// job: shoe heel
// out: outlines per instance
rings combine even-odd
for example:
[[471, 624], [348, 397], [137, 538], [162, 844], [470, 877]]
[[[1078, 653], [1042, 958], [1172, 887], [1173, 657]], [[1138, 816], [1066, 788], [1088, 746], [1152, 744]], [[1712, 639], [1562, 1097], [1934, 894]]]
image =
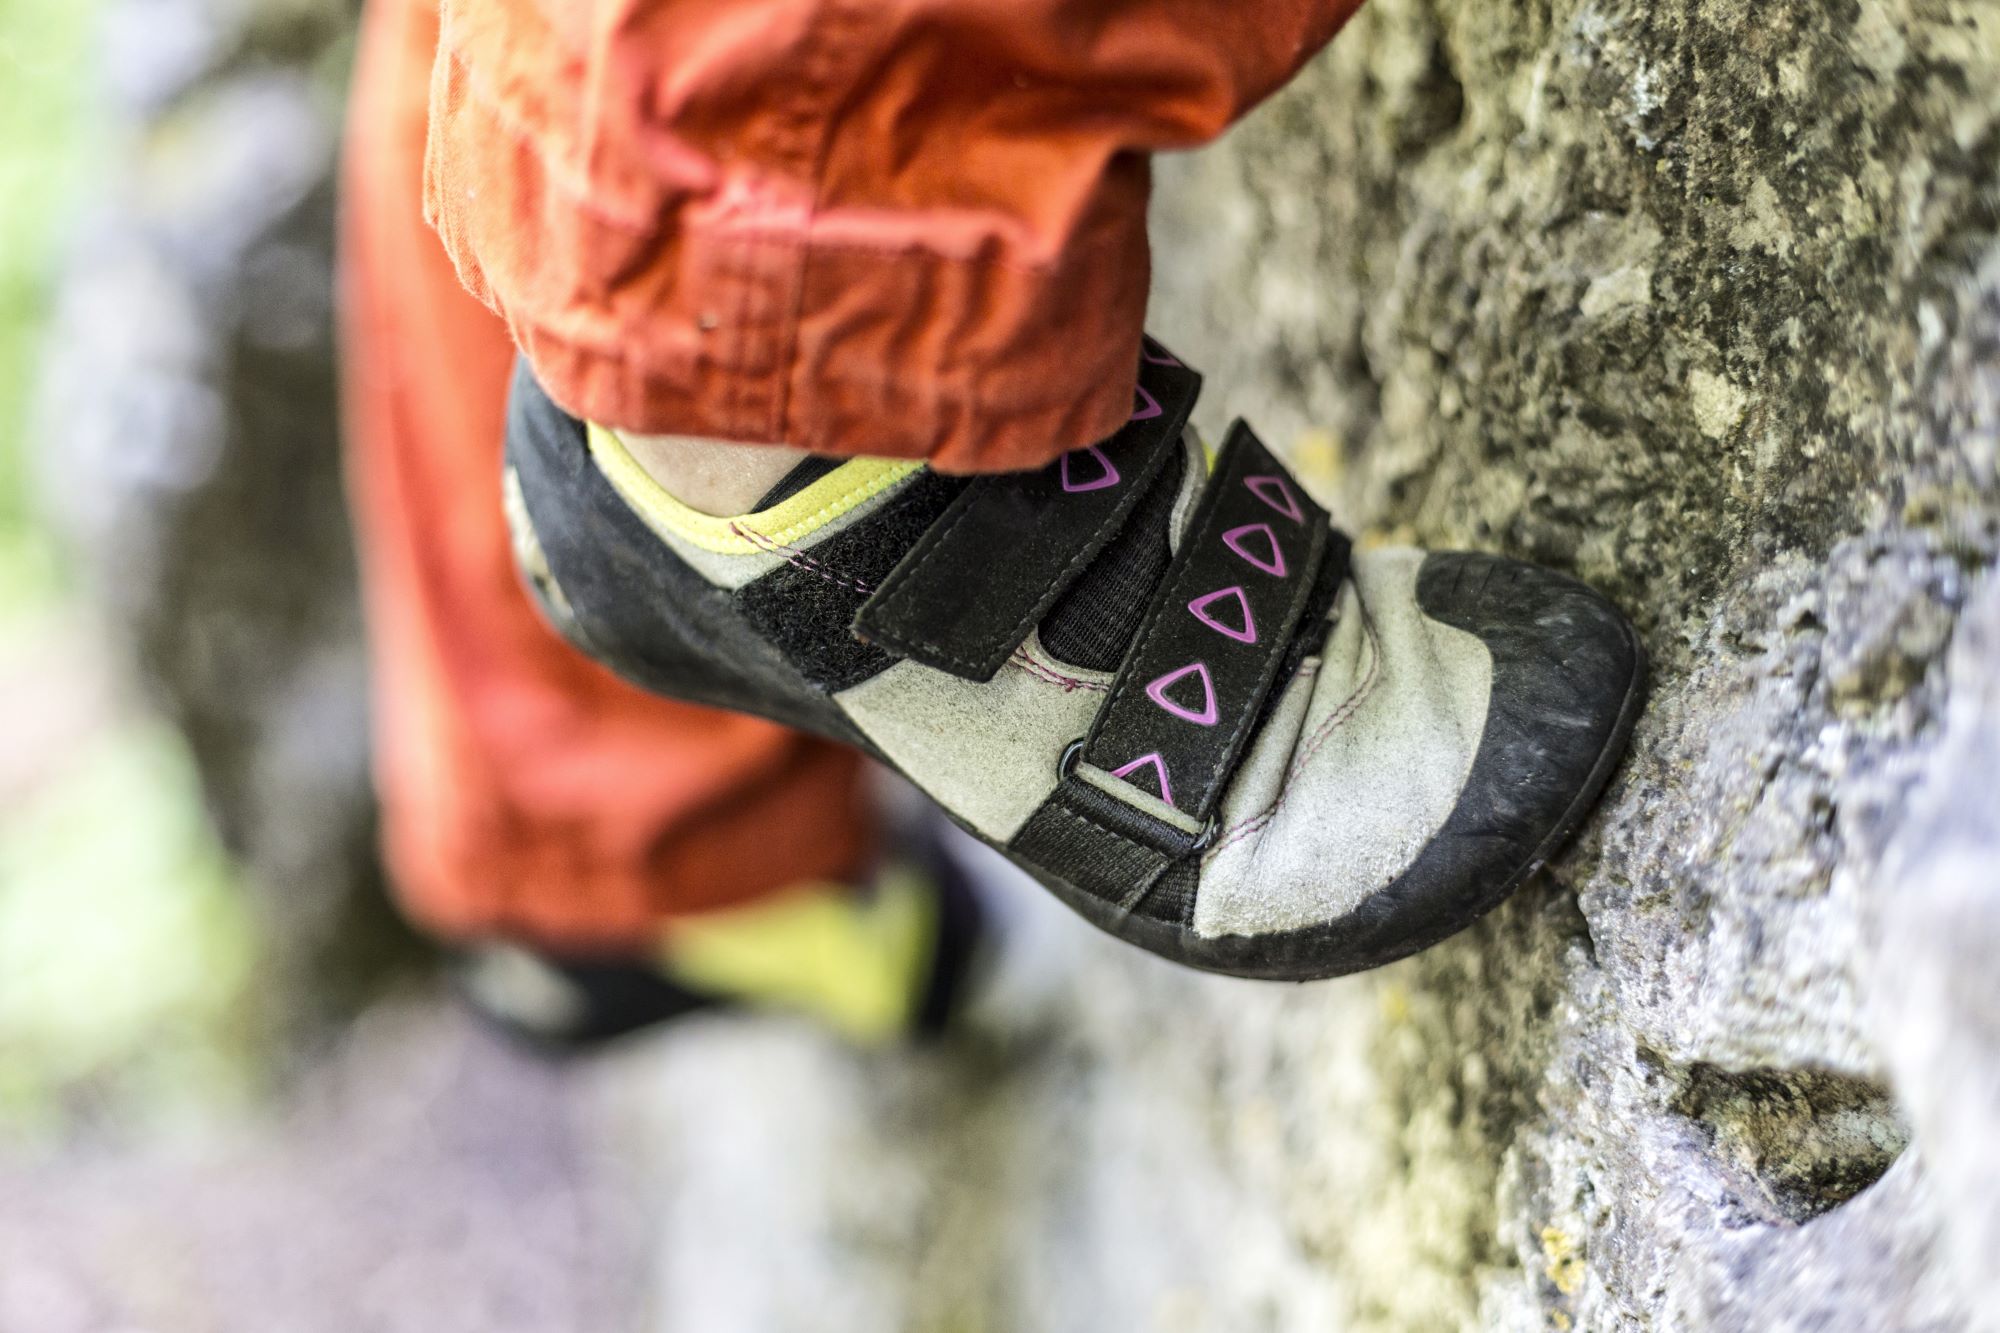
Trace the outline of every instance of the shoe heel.
[[503, 479], [503, 505], [517, 573], [547, 622], [568, 642], [580, 651], [595, 656], [567, 597], [554, 577], [528, 512], [517, 472], [511, 464], [505, 468]]

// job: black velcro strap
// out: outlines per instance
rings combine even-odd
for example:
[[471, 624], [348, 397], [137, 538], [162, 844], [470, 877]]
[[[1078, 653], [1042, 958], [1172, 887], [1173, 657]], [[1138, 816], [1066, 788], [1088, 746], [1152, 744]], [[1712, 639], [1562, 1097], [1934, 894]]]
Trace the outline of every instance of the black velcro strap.
[[899, 563], [855, 616], [855, 635], [891, 653], [967, 679], [989, 681], [1063, 593], [1116, 535], [1175, 449], [1199, 390], [1200, 376], [1148, 339], [1142, 356], [1132, 418], [1110, 439], [1065, 456], [1038, 472], [984, 477], [972, 482]]
[[1327, 517], [1243, 421], [1233, 424], [1199, 507], [1088, 738], [1071, 781], [1086, 781], [1156, 811], [1167, 823], [1198, 830], [1213, 813], [1293, 643], [1296, 631], [1317, 587], [1330, 533]]
[[1138, 910], [1170, 866], [1205, 847], [1217, 806], [1287, 664], [1299, 661], [1305, 617], [1323, 612], [1347, 567], [1348, 541], [1240, 420], [1232, 428], [1195, 514], [1103, 706], [1056, 788], [1010, 841], [1010, 853], [1126, 911]]
[[1060, 783], [1011, 840], [1008, 849], [1016, 858], [1130, 912], [1144, 900], [1172, 864], [1198, 848], [1200, 839], [1170, 826], [1072, 775]]

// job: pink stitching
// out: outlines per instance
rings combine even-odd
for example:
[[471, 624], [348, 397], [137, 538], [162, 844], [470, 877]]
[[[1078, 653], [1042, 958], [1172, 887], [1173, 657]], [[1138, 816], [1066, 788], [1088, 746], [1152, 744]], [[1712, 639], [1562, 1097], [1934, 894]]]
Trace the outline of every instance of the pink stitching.
[[731, 532], [773, 554], [783, 554], [787, 562], [838, 586], [855, 590], [868, 595], [874, 590], [867, 583], [835, 572], [803, 551], [779, 542], [733, 522], [728, 526]]
[[1353, 692], [1319, 727], [1300, 750], [1287, 770], [1284, 788], [1268, 808], [1230, 828], [1209, 851], [1205, 859], [1211, 860], [1228, 847], [1266, 826], [1283, 806], [1292, 789], [1292, 783], [1336, 728], [1352, 718], [1378, 681], [1382, 654], [1370, 619], [1364, 618], [1364, 631], [1371, 655], [1369, 667]]
[[1017, 648], [1011, 658], [1015, 664], [1046, 683], [1056, 684], [1066, 691], [1081, 690], [1096, 692], [1106, 692], [1110, 687], [1102, 683], [1088, 681], [1065, 675], [1036, 660], [1023, 648]]

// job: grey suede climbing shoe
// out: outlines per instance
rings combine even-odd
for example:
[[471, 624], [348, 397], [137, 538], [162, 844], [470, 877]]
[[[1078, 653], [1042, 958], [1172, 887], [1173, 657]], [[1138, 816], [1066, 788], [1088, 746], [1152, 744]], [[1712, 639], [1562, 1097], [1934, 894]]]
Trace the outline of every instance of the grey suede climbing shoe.
[[1604, 598], [1567, 576], [1489, 555], [1356, 550], [1244, 423], [1233, 426], [1211, 469], [1187, 422], [1200, 377], [1149, 341], [1129, 422], [1113, 437], [1032, 473], [953, 479], [912, 464], [862, 459], [802, 472], [751, 514], [723, 520], [690, 512], [648, 479], [613, 434], [566, 416], [522, 368], [516, 376], [508, 430], [508, 501], [524, 573], [554, 623], [582, 650], [657, 693], [761, 716], [853, 744], [905, 774], [948, 813], [1105, 931], [1188, 966], [1249, 977], [1304, 980], [1376, 967], [1443, 939], [1497, 904], [1565, 841], [1603, 788], [1623, 749], [1642, 695], [1643, 655], [1631, 625]]

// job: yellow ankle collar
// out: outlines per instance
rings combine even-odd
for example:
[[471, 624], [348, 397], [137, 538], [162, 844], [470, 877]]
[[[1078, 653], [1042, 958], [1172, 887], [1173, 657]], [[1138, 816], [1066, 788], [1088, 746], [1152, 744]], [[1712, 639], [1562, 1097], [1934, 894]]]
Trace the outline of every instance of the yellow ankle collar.
[[729, 518], [700, 513], [673, 497], [643, 470], [614, 431], [590, 422], [587, 437], [593, 460], [623, 499], [661, 536], [672, 535], [710, 553], [744, 555], [768, 551], [771, 545], [792, 545], [923, 466], [920, 461], [854, 458], [769, 509]]

